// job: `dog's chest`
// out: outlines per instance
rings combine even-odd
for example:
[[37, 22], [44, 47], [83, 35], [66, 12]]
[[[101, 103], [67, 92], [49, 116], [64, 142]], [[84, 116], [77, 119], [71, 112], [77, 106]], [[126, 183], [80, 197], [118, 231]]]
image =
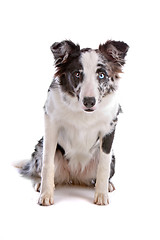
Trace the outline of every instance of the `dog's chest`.
[[[61, 127], [59, 132], [58, 143], [64, 148], [65, 152], [65, 157], [69, 160], [69, 164], [72, 169], [76, 169], [80, 168], [84, 169], [87, 164], [88, 164], [90, 160], [94, 160], [95, 156], [97, 156], [97, 152], [99, 148], [99, 137], [101, 129], [103, 125], [99, 120], [95, 120], [94, 118], [84, 119], [76, 118], [78, 119], [73, 119], [73, 115], [67, 122], [67, 120], [63, 120], [62, 127]], [[105, 128], [107, 128], [107, 123], [105, 120]]]
[[92, 156], [93, 152], [98, 140], [98, 136], [99, 132], [98, 133], [97, 129], [83, 128], [83, 129], [79, 127], [81, 126], [74, 127], [76, 126], [71, 126], [67, 125], [66, 127], [61, 128], [60, 132], [59, 133], [58, 143], [64, 148], [65, 152], [67, 158], [72, 161], [74, 158], [74, 161], [82, 162], [83, 161], [89, 161]]

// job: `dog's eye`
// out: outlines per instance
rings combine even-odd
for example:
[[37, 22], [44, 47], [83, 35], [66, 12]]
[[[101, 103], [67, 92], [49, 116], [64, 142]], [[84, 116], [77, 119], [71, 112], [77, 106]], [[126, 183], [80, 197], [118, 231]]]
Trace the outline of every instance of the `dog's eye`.
[[101, 71], [98, 75], [98, 78], [101, 80], [105, 78], [105, 74], [102, 72]]
[[81, 73], [78, 71], [74, 73], [74, 75], [78, 80], [81, 76]]

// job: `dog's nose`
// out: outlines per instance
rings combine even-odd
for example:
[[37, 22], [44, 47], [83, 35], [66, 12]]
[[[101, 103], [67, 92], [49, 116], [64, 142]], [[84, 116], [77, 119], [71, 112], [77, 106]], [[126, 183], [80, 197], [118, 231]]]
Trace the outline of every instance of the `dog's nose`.
[[83, 101], [84, 106], [88, 108], [88, 109], [93, 107], [95, 105], [96, 101], [95, 97], [85, 97], [84, 96]]

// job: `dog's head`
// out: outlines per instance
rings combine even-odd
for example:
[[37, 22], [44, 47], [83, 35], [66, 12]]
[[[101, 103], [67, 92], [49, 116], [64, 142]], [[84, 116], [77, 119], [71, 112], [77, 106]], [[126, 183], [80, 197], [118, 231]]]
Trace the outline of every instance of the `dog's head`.
[[109, 40], [105, 44], [99, 45], [99, 48], [95, 50], [88, 48], [84, 49], [80, 49], [80, 45], [76, 45], [70, 41], [63, 41], [59, 43], [55, 43], [51, 46], [51, 50], [54, 56], [56, 70], [55, 77], [57, 77], [62, 93], [63, 99], [66, 103], [72, 107], [88, 112], [92, 112], [96, 110], [104, 101], [116, 91], [118, 85], [119, 75], [122, 71], [122, 68], [125, 62], [125, 57], [129, 47], [126, 43], [118, 41], [113, 41]]

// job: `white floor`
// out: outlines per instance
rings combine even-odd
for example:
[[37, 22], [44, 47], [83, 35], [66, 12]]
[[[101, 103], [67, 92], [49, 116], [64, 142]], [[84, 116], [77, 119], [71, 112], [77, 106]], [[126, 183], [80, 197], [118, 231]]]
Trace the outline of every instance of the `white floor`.
[[[158, 213], [159, 201], [154, 197], [156, 190], [153, 182], [153, 189], [148, 189], [152, 184], [148, 186], [143, 186], [144, 182], [139, 182], [139, 180], [135, 180], [135, 186], [130, 177], [127, 183], [120, 176], [118, 184], [116, 177], [114, 180], [117, 190], [110, 194], [110, 204], [107, 206], [97, 206], [93, 204], [94, 189], [82, 187], [70, 186], [57, 187], [55, 191], [55, 205], [48, 207], [42, 207], [37, 204], [39, 194], [34, 191], [31, 181], [18, 175], [16, 169], [12, 168], [12, 166], [6, 166], [8, 169], [1, 169], [1, 192], [0, 211], [1, 221], [0, 240], [17, 239], [58, 239], [111, 239], [115, 240], [120, 239], [126, 240], [139, 239], [160, 239], [159, 228], [159, 211]], [[118, 177], [122, 174], [118, 173]]]

